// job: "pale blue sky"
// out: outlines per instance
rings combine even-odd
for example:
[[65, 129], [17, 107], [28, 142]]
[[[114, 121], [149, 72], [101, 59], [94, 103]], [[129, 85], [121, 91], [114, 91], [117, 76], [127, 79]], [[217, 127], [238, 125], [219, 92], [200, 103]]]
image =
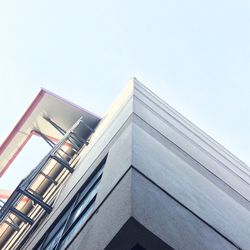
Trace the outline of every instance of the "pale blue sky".
[[130, 77], [135, 76], [158, 95], [245, 162], [250, 165], [250, 46], [250, 0], [211, 0], [207, 1], [193, 0], [158, 0], [96, 1], [30, 0], [0, 0], [0, 102], [1, 106], [0, 141], [4, 139], [42, 86], [98, 114], [102, 115], [121, 91]]

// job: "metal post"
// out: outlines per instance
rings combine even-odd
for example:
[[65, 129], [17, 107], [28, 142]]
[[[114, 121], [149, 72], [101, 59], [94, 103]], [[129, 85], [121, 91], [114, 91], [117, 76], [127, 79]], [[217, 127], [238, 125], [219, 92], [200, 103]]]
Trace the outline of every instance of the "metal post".
[[7, 217], [9, 218], [11, 222], [10, 222], [6, 220], [3, 222], [10, 226], [16, 231], [19, 231], [20, 229], [17, 223], [16, 223], [12, 220], [10, 216]]
[[55, 160], [63, 166], [71, 173], [73, 173], [74, 169], [72, 168], [71, 167], [69, 163], [65, 160], [62, 160], [64, 159], [57, 157], [59, 156], [53, 155], [51, 155], [51, 158]]
[[50, 213], [52, 209], [52, 207], [47, 204], [40, 199], [36, 196], [32, 194], [26, 190], [24, 190], [20, 189], [19, 191], [24, 195], [26, 196], [39, 205], [45, 210], [46, 210], [46, 212]]
[[40, 172], [41, 176], [42, 175], [52, 183], [55, 185], [59, 184], [58, 183], [58, 182], [54, 180], [51, 176], [49, 176], [43, 172]]
[[85, 127], [87, 127], [91, 132], [92, 134], [94, 131], [94, 129], [87, 125], [83, 120], [82, 118], [81, 121]]
[[41, 132], [40, 131], [34, 130], [35, 133], [39, 135], [52, 147], [56, 146], [55, 145], [55, 143], [45, 135]]
[[55, 128], [63, 135], [67, 134], [65, 133], [67, 132], [63, 129], [57, 124], [48, 117], [44, 117], [46, 116], [42, 117], [47, 121]]
[[33, 220], [28, 217], [28, 216], [24, 214], [20, 211], [13, 207], [12, 208], [11, 206], [10, 211], [22, 220], [27, 223], [31, 225], [33, 224]]

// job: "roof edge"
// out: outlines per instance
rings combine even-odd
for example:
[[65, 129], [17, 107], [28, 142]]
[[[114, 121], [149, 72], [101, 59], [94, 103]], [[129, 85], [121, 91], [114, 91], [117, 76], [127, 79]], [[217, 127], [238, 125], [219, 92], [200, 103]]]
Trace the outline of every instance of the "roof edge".
[[[0, 147], [0, 156], [7, 147], [18, 132], [19, 128], [21, 128], [28, 118], [33, 111], [46, 93], [44, 89], [41, 89], [35, 98], [28, 107], [28, 108], [21, 117], [12, 130], [5, 140], [3, 142]], [[1, 177], [1, 172], [0, 175]]]
[[45, 93], [50, 95], [63, 101], [66, 102], [74, 107], [86, 112], [100, 119], [103, 118], [101, 117], [98, 115], [97, 115], [94, 113], [78, 105], [70, 101], [65, 98], [58, 95], [42, 87], [41, 90], [45, 92]]

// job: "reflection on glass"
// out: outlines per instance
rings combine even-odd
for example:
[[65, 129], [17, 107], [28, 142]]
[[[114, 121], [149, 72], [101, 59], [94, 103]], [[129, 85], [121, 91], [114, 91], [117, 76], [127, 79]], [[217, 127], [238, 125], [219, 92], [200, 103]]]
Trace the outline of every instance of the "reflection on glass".
[[92, 204], [79, 220], [74, 226], [68, 233], [64, 240], [62, 242], [60, 246], [61, 246], [61, 250], [62, 249], [67, 246], [67, 245], [72, 239], [74, 237], [81, 227], [86, 221], [90, 215], [93, 210], [94, 206], [94, 203], [92, 203]]
[[49, 243], [49, 244], [45, 246], [45, 249], [48, 250], [53, 250], [56, 245], [57, 245], [60, 240], [61, 236], [63, 232], [63, 228], [64, 230], [63, 226], [57, 233], [54, 237]]
[[82, 212], [87, 206], [90, 202], [95, 196], [97, 193], [97, 188], [99, 183], [100, 182], [96, 183], [96, 185], [91, 188], [93, 188], [90, 192], [84, 199], [82, 202], [81, 200], [81, 202], [73, 213], [71, 218], [70, 225], [75, 221]]

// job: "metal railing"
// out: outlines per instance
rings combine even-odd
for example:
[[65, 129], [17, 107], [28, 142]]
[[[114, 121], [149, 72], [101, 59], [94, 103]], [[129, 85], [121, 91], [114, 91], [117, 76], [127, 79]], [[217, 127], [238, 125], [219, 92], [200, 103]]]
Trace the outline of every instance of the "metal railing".
[[[56, 144], [54, 143], [49, 143], [53, 147], [50, 151], [42, 160], [37, 166], [36, 168], [32, 170], [28, 176], [21, 181], [9, 198], [5, 203], [0, 200], [0, 224], [5, 223], [16, 231], [20, 230], [20, 223], [16, 223], [16, 220], [13, 219], [13, 215], [18, 218], [19, 221], [32, 225], [35, 222], [29, 216], [29, 214], [17, 209], [17, 206], [22, 198], [26, 197], [33, 202], [34, 205], [39, 205], [45, 212], [50, 213], [52, 209], [51, 205], [44, 201], [43, 197], [43, 193], [37, 194], [31, 187], [40, 175], [48, 181], [46, 182], [55, 185], [60, 184], [53, 177], [43, 171], [53, 159], [59, 167], [66, 170], [71, 174], [74, 170], [71, 166], [70, 161], [75, 154], [77, 154], [84, 144], [87, 144], [87, 139], [82, 138], [74, 132], [82, 123], [86, 127], [82, 118], [80, 118], [67, 133], [64, 130], [60, 129], [62, 134], [64, 134], [62, 139]], [[74, 153], [68, 154], [63, 148], [65, 144], [70, 145], [71, 151]], [[59, 129], [60, 127], [50, 120], [48, 121]], [[89, 128], [91, 133], [93, 129]], [[12, 217], [9, 215], [12, 214]]]

